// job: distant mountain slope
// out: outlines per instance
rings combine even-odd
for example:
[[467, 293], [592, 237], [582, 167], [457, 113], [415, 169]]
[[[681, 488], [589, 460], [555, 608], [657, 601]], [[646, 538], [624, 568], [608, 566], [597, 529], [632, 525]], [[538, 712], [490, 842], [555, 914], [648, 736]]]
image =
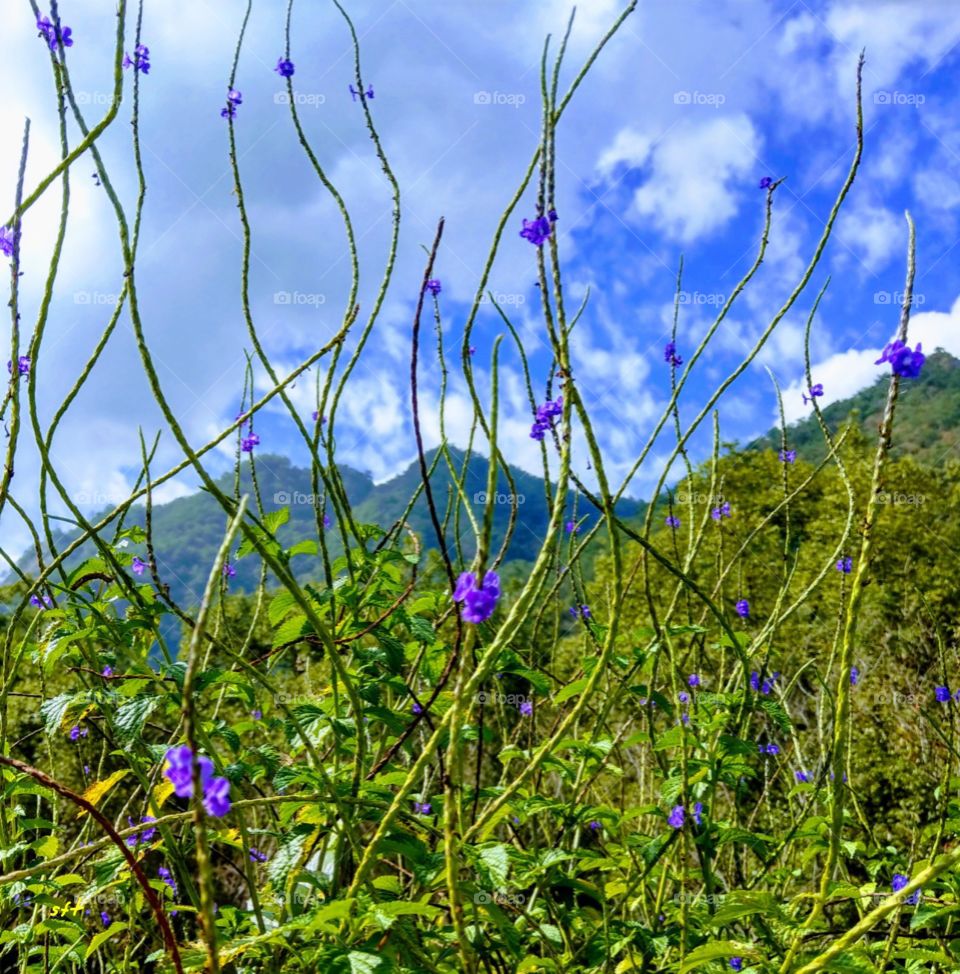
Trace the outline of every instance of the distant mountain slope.
[[[219, 504], [203, 490], [154, 507], [152, 519], [155, 555], [161, 580], [170, 586], [173, 598], [186, 604], [198, 603], [225, 529], [226, 518]], [[277, 534], [285, 546], [316, 535], [315, 517], [311, 499], [310, 471], [296, 466], [285, 457], [265, 454], [256, 458], [256, 481], [265, 512], [287, 507], [291, 516]], [[378, 485], [367, 475], [346, 466], [340, 468], [357, 522], [389, 526], [402, 515], [420, 481], [419, 464], [415, 462], [395, 478]], [[508, 555], [508, 560], [531, 561], [535, 558], [546, 529], [548, 513], [543, 479], [517, 470], [511, 470], [519, 500], [517, 524]], [[466, 494], [478, 518], [482, 515], [487, 473], [486, 458], [471, 457], [465, 484]], [[498, 499], [494, 509], [493, 547], [498, 548], [503, 540], [510, 513], [508, 481], [501, 470], [497, 489]], [[408, 525], [423, 539], [426, 549], [438, 547], [425, 498], [421, 495], [408, 517]], [[250, 556], [235, 563], [237, 575], [229, 582], [233, 591], [252, 591], [259, 579], [259, 561]], [[441, 520], [453, 488], [447, 465], [441, 460], [430, 481]], [[300, 578], [319, 578], [322, 570], [319, 556], [297, 556], [292, 564]], [[624, 518], [636, 517], [645, 506], [626, 498], [619, 506]], [[145, 509], [137, 505], [126, 519], [125, 526], [144, 525]], [[249, 493], [254, 507], [249, 467], [244, 466], [240, 491]], [[217, 485], [228, 494], [233, 492], [233, 473], [220, 477]], [[330, 550], [334, 556], [341, 551], [336, 530], [330, 530]], [[467, 540], [470, 528], [467, 517], [461, 513], [460, 536]], [[93, 554], [92, 546], [86, 545], [72, 561], [72, 565]], [[464, 453], [451, 448], [451, 454], [458, 469], [462, 466]], [[63, 547], [75, 532], [60, 533], [58, 544]], [[468, 559], [474, 553], [472, 542], [466, 543], [464, 554]], [[589, 504], [580, 503], [577, 514], [589, 513]], [[22, 567], [31, 572], [34, 567], [27, 557]], [[451, 518], [447, 540], [452, 543], [453, 523]]]
[[[929, 355], [919, 378], [902, 380], [895, 419], [892, 452], [894, 456], [911, 455], [924, 462], [937, 464], [960, 445], [960, 360], [942, 350]], [[838, 430], [849, 420], [855, 421], [868, 437], [875, 438], [883, 413], [887, 393], [889, 373], [887, 367], [881, 369], [875, 384], [847, 399], [832, 404], [823, 410], [824, 419], [832, 430]], [[787, 427], [788, 446], [809, 461], [816, 462], [823, 457], [825, 450], [822, 434], [811, 409], [810, 417]], [[780, 429], [775, 429], [749, 445], [748, 449], [781, 448]]]

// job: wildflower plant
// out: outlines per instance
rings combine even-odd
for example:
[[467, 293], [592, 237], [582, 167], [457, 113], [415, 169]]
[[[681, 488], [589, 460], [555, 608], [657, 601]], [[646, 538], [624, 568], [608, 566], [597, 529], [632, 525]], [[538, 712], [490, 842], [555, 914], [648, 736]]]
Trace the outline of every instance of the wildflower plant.
[[[710, 460], [694, 471], [688, 449], [728, 386], [748, 368], [813, 279], [863, 155], [862, 58], [855, 79], [855, 152], [814, 250], [758, 342], [684, 422], [678, 404], [765, 257], [779, 182], [761, 178], [763, 229], [753, 260], [700, 339], [677, 342], [682, 269], [678, 274], [673, 335], [663, 350], [670, 399], [619, 480], [601, 451], [569, 339], [581, 311], [568, 304], [557, 197], [557, 134], [586, 74], [636, 8], [630, 0], [563, 91], [569, 32], [542, 52], [540, 142], [500, 222], [525, 241], [539, 287], [541, 333], [553, 362], [547, 379], [534, 375], [507, 310], [493, 301], [505, 333], [492, 344], [488, 382], [481, 383], [474, 333], [503, 233], [496, 231], [463, 323], [459, 361], [472, 412], [465, 460], [444, 439], [431, 457], [421, 429], [422, 370], [453, 368], [443, 317], [443, 220], [439, 220], [419, 281], [395, 281], [402, 205], [346, 5], [334, 0], [354, 53], [349, 91], [392, 196], [390, 245], [377, 301], [359, 308], [360, 265], [352, 219], [292, 98], [285, 117], [311, 171], [337, 207], [352, 277], [334, 335], [282, 377], [264, 349], [250, 274], [251, 212], [235, 137], [245, 96], [234, 86], [247, 41], [244, 18], [222, 106], [245, 261], [241, 297], [251, 356], [241, 413], [206, 444], [192, 444], [170, 404], [138, 294], [138, 235], [145, 195], [126, 205], [114, 188], [128, 175], [99, 153], [97, 138], [119, 120], [124, 84], [138, 90], [151, 66], [137, 16], [118, 0], [113, 103], [101, 121], [87, 118], [71, 87], [68, 50], [75, 40], [55, 9], [36, 17], [58, 88], [57, 109], [83, 135], [32, 191], [20, 176], [13, 212], [0, 228], [0, 252], [11, 261], [11, 337], [0, 504], [31, 524], [37, 571], [23, 572], [4, 624], [0, 735], [3, 930], [0, 952], [17, 971], [84, 971], [623, 972], [899, 970], [958, 963], [952, 916], [960, 899], [960, 848], [942, 841], [957, 830], [957, 779], [943, 776], [943, 813], [922, 848], [896, 850], [877, 841], [858, 801], [851, 701], [874, 681], [858, 638], [901, 379], [917, 379], [927, 359], [907, 344], [914, 269], [913, 222], [899, 331], [878, 360], [892, 369], [867, 492], [855, 490], [839, 436], [823, 419], [808, 348], [820, 291], [806, 325], [804, 396], [824, 437], [820, 467], [786, 444], [761, 456], [775, 499], [757, 508], [721, 475], [718, 427]], [[46, 431], [37, 410], [49, 301], [28, 330], [18, 303], [19, 239], [44, 193], [68, 192], [67, 176], [81, 156], [93, 160], [121, 241], [120, 297], [88, 365]], [[392, 284], [410, 296], [410, 399], [420, 483], [392, 524], [365, 523], [335, 457], [337, 416]], [[125, 314], [146, 384], [183, 459], [168, 471], [155, 468], [156, 444], [143, 439], [135, 490], [92, 521], [56, 476], [54, 436]], [[500, 362], [510, 353], [522, 367], [549, 512], [535, 559], [515, 572], [506, 558], [520, 515], [514, 502], [499, 546], [493, 530], [500, 477], [518, 494], [501, 446]], [[193, 605], [178, 603], [154, 550], [153, 492], [188, 467], [221, 510], [222, 542]], [[253, 418], [280, 412], [308, 455], [317, 507], [309, 537], [288, 538], [289, 505], [269, 509], [257, 485], [263, 449]], [[782, 632], [829, 597], [836, 613], [823, 655], [788, 673]], [[794, 530], [807, 490], [828, 469], [844, 492], [838, 531], [814, 542]], [[34, 525], [15, 491], [14, 460], [27, 443], [42, 456], [41, 519]], [[5, 709], [18, 693], [36, 702], [38, 746], [25, 761]], [[622, 500], [641, 469], [655, 486], [640, 518], [624, 518]], [[292, 49], [289, 4], [284, 52], [272, 70], [290, 87], [303, 60]], [[130, 165], [144, 187], [139, 96], [132, 100]], [[318, 377], [312, 426], [290, 389], [309, 370]], [[210, 452], [235, 445], [234, 489], [211, 473]], [[229, 613], [243, 573], [258, 579], [243, 626]], [[47, 493], [68, 509], [77, 535], [54, 534]], [[706, 498], [674, 514], [678, 475]], [[950, 715], [955, 702], [945, 673], [928, 699]], [[471, 505], [473, 460], [485, 466], [486, 501]], [[416, 502], [428, 510], [429, 530], [417, 533], [408, 520]], [[422, 337], [423, 308], [436, 319], [435, 352]], [[448, 415], [445, 383], [434, 408], [443, 431]], [[144, 527], [128, 522], [135, 503], [144, 502]], [[776, 538], [760, 566], [749, 553]], [[448, 474], [451, 491], [437, 490], [437, 471]]]

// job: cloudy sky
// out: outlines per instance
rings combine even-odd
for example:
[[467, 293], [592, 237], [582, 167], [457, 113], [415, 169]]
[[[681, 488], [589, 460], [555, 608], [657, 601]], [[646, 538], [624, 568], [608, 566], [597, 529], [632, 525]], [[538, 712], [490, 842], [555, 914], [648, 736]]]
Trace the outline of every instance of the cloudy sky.
[[[871, 383], [880, 370], [872, 363], [896, 329], [909, 208], [918, 226], [915, 339], [960, 355], [960, 248], [959, 5], [954, 1], [641, 0], [571, 102], [557, 135], [557, 228], [569, 301], [591, 296], [573, 339], [574, 370], [614, 476], [628, 470], [664, 406], [669, 378], [663, 361], [679, 259], [686, 265], [678, 344], [688, 356], [754, 257], [763, 221], [762, 176], [780, 178], [767, 260], [691, 377], [684, 417], [691, 420], [713, 386], [735, 368], [800, 278], [853, 156], [855, 61], [864, 47], [865, 160], [819, 269], [758, 358], [721, 401], [722, 437], [742, 441], [770, 427], [777, 408], [766, 365], [783, 386], [788, 420], [802, 417], [802, 329], [815, 294], [831, 278], [811, 340], [815, 374], [829, 403]], [[380, 480], [399, 471], [415, 457], [407, 383], [410, 325], [427, 247], [441, 215], [447, 223], [437, 269], [446, 339], [455, 350], [498, 221], [519, 183], [539, 140], [539, 64], [544, 36], [562, 34], [572, 6], [567, 0], [345, 0], [361, 39], [363, 75], [376, 91], [370, 107], [401, 190], [401, 227], [395, 276], [338, 418], [339, 457]], [[139, 304], [165, 393], [193, 443], [206, 443], [237, 413], [249, 344], [240, 301], [241, 230], [228, 159], [228, 124], [220, 116], [245, 3], [146, 0], [142, 33], [153, 67], [141, 80], [141, 139], [147, 188], [138, 265]], [[251, 309], [265, 348], [278, 372], [288, 373], [338, 330], [349, 287], [349, 260], [339, 213], [298, 144], [275, 65], [284, 47], [284, 3], [255, 3], [235, 82], [244, 95], [234, 127], [252, 230]], [[331, 2], [294, 5], [291, 55], [300, 116], [310, 144], [352, 213], [361, 262], [360, 321], [370, 312], [390, 243], [391, 192], [350, 91], [354, 67], [346, 24]], [[44, 425], [94, 349], [121, 286], [122, 265], [115, 219], [88, 155], [72, 166], [68, 235], [36, 373]], [[70, 491], [90, 511], [120, 499], [136, 476], [139, 427], [151, 436], [162, 428], [125, 315], [90, 380], [59, 428], [51, 453]], [[7, 82], [0, 105], [0, 191], [12, 211], [24, 118], [32, 120], [26, 186], [30, 192], [59, 159], [56, 104], [49, 59], [27, 2], [8, 0], [3, 9], [0, 54]], [[516, 233], [535, 207], [531, 188], [512, 217], [489, 282], [527, 344], [538, 393], [549, 369], [535, 283], [535, 249]], [[103, 116], [111, 93], [115, 6], [98, 0], [62, 0], [59, 13], [75, 39], [67, 57], [77, 98], [91, 123]], [[60, 206], [59, 181], [27, 215], [22, 237], [22, 326], [32, 333]], [[518, 465], [536, 471], [540, 461], [516, 353], [503, 346], [501, 445]], [[129, 209], [135, 200], [128, 70], [121, 114], [100, 142], [111, 177]], [[624, 4], [622, 0], [588, 0], [577, 13], [561, 85], [567, 84]], [[305, 448], [279, 406], [257, 418], [262, 450], [303, 460]], [[488, 305], [477, 318], [475, 372], [483, 390], [500, 318]], [[31, 511], [38, 467], [28, 428], [18, 455], [14, 495]], [[458, 363], [451, 379], [447, 429], [452, 440], [464, 443], [470, 413]], [[426, 438], [437, 442], [436, 372], [428, 362], [424, 377]], [[27, 543], [27, 532], [8, 508], [0, 518], [0, 544], [14, 552]], [[629, 491], [643, 497], [671, 445], [664, 439]], [[291, 391], [305, 418], [315, 406], [312, 372]], [[181, 458], [171, 434], [163, 434], [155, 469], [167, 469]], [[187, 476], [165, 488], [167, 498], [196, 486]], [[227, 449], [210, 462], [217, 471], [231, 462]]]

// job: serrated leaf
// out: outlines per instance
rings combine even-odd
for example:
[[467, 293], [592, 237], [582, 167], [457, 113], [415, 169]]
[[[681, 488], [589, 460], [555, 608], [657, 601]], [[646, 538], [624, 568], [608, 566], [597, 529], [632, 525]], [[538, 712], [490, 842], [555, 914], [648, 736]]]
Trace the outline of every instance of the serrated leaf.
[[140, 736], [147, 718], [160, 701], [156, 695], [149, 696], [145, 695], [133, 699], [118, 708], [115, 719], [115, 726], [122, 741], [130, 741]]

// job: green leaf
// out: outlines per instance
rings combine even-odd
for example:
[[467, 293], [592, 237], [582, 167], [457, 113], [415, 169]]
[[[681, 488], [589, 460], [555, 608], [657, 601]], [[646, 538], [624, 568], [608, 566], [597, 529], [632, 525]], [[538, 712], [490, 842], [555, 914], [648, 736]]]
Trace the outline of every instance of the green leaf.
[[362, 953], [354, 950], [347, 955], [350, 965], [351, 974], [374, 974], [379, 968], [384, 958], [375, 954]]
[[117, 934], [126, 930], [126, 924], [114, 920], [109, 927], [96, 935], [92, 940], [87, 948], [84, 959], [88, 960], [99, 948], [103, 944], [108, 940]]
[[749, 945], [733, 941], [716, 941], [701, 946], [687, 954], [684, 964], [680, 969], [680, 974], [696, 969], [711, 961], [721, 959], [725, 960], [735, 956], [751, 955], [753, 951]]
[[140, 736], [147, 718], [157, 706], [160, 698], [155, 695], [145, 696], [135, 698], [119, 707], [115, 717], [115, 726], [121, 741], [130, 741]]

